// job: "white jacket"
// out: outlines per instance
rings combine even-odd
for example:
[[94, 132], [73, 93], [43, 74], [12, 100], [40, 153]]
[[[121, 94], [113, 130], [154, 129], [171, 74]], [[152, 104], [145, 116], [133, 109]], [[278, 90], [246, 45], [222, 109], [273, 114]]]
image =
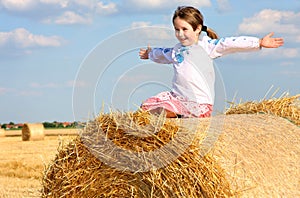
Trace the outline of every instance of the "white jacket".
[[154, 48], [150, 51], [149, 56], [150, 60], [158, 63], [167, 64], [173, 64], [174, 71], [174, 75], [172, 83], [172, 91], [181, 96], [185, 97], [189, 100], [202, 104], [214, 104], [214, 90], [215, 74], [212, 59], [231, 53], [255, 51], [260, 49], [259, 38], [246, 36], [236, 37], [231, 37], [216, 39], [212, 39], [207, 36], [203, 36], [201, 40], [196, 44], [188, 47], [183, 46], [179, 43], [172, 48]]

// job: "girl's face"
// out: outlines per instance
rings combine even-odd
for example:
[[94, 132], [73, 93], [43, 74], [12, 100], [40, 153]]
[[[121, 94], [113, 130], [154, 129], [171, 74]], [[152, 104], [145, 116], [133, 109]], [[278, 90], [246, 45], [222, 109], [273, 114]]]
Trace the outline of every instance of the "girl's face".
[[194, 31], [191, 25], [184, 20], [179, 18], [180, 17], [176, 17], [173, 23], [174, 25], [175, 31], [175, 35], [176, 37], [183, 46], [190, 46], [197, 43], [198, 41], [200, 32], [202, 28], [200, 24], [199, 27]]

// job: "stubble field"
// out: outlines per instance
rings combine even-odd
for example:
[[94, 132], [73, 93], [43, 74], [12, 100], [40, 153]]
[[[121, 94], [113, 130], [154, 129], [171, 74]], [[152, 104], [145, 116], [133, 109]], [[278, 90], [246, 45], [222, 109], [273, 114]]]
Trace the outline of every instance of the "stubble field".
[[[74, 136], [66, 135], [62, 136], [46, 136], [45, 140], [39, 141], [22, 141], [21, 136], [9, 137], [0, 137], [0, 198], [9, 198], [40, 197], [41, 193], [40, 192], [42, 185], [41, 183], [44, 169], [54, 158], [57, 150], [60, 144], [63, 144], [74, 138]], [[64, 131], [60, 129], [58, 132], [64, 133]]]

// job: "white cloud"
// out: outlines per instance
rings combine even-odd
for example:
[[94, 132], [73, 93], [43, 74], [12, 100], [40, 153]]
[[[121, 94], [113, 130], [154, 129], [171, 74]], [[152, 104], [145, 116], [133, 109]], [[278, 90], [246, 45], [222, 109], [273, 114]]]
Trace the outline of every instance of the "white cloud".
[[295, 48], [284, 48], [282, 51], [282, 55], [287, 58], [295, 58], [300, 56], [299, 49]]
[[[150, 23], [152, 22], [141, 21], [131, 22], [131, 28], [141, 28], [145, 27], [144, 30], [141, 30], [141, 35], [142, 33], [145, 37], [153, 39], [155, 38], [160, 40], [163, 39], [170, 39], [174, 38], [173, 33], [173, 29], [170, 29], [170, 26], [165, 24], [156, 24], [154, 25]], [[170, 30], [172, 30], [171, 33], [170, 35]]]
[[35, 35], [31, 33], [27, 30], [23, 28], [19, 28], [9, 32], [0, 32], [0, 47], [3, 48], [9, 47], [9, 48], [13, 47], [19, 49], [29, 48], [42, 47], [58, 47], [62, 45], [63, 41], [60, 37], [56, 36], [49, 36], [49, 37], [41, 35]]
[[300, 50], [297, 43], [300, 43], [300, 22], [299, 20], [300, 16], [300, 12], [286, 11], [274, 10], [268, 9], [264, 9], [253, 16], [249, 18], [245, 18], [241, 24], [240, 24], [238, 29], [240, 34], [252, 34], [256, 36], [263, 36], [270, 32], [274, 32], [275, 33], [274, 37], [283, 37], [285, 41], [284, 46], [277, 49], [267, 49], [262, 51], [258, 56], [266, 57], [268, 56], [276, 59], [283, 58], [292, 59], [296, 58], [300, 56]]
[[[15, 14], [19, 16], [25, 17], [47, 23], [53, 23], [65, 25], [66, 24], [91, 24], [92, 20], [89, 13], [94, 13], [98, 2], [97, 1], [83, 0], [0, 0], [0, 5], [1, 11], [6, 11], [8, 14], [13, 15]], [[109, 5], [103, 5], [103, 9], [106, 9], [106, 13], [110, 7], [110, 3]]]
[[239, 32], [241, 33], [252, 34], [265, 34], [271, 32], [269, 31], [273, 31], [278, 34], [283, 34], [288, 35], [288, 38], [292, 36], [294, 41], [300, 42], [300, 28], [299, 24], [300, 12], [297, 13], [292, 11], [281, 11], [277, 10], [265, 9], [256, 14], [253, 17], [249, 18], [245, 18], [242, 23], [242, 24], [239, 25]]
[[299, 57], [300, 53], [298, 52], [300, 52], [298, 48], [291, 48], [279, 47], [281, 48], [271, 49], [263, 49], [260, 53], [259, 51], [259, 56], [264, 57], [272, 57], [272, 59], [278, 59], [287, 58], [287, 59], [291, 58], [295, 58]]
[[125, 3], [130, 6], [134, 5], [133, 7], [137, 9], [155, 9], [173, 8], [174, 10], [174, 5], [189, 5], [197, 7], [200, 7], [211, 6], [211, 4], [210, 0], [172, 0], [174, 1], [166, 0], [151, 0], [153, 1], [145, 0], [126, 0]]
[[[210, 0], [176, 0], [175, 3], [175, 4], [188, 5], [189, 5], [197, 7], [206, 7], [211, 6], [211, 4]], [[164, 1], [167, 2], [169, 5], [170, 3], [170, 1], [166, 1], [168, 0]]]
[[58, 5], [62, 8], [64, 8], [68, 6], [69, 2], [68, 0], [40, 0], [41, 3], [51, 5]]
[[70, 11], [66, 11], [60, 16], [55, 19], [54, 22], [57, 24], [63, 25], [68, 24], [89, 24], [93, 21], [92, 20], [90, 17], [86, 16], [85, 17], [75, 13], [75, 12]]
[[285, 67], [290, 66], [292, 66], [296, 63], [292, 61], [283, 61], [285, 62], [281, 62], [280, 65]]
[[[96, 13], [98, 15], [111, 15], [120, 13], [135, 14], [139, 12], [145, 13], [167, 11], [169, 12], [175, 10], [178, 5], [191, 5], [199, 8], [211, 6], [210, 0], [174, 0], [171, 4], [169, 0], [128, 0], [112, 2], [97, 0], [26, 0], [0, 0], [0, 8], [4, 8], [0, 11], [5, 11], [11, 15], [17, 14], [19, 16], [26, 17], [43, 22], [61, 24], [61, 25], [68, 24], [88, 24], [92, 22], [92, 13]], [[228, 4], [228, 0], [218, 0], [219, 2], [220, 9], [224, 9]]]
[[66, 84], [67, 87], [71, 87], [76, 88], [74, 87], [78, 88], [82, 88], [90, 86], [89, 84], [90, 84], [89, 82], [81, 80], [70, 80], [72, 81], [67, 81]]
[[91, 1], [91, 0], [38, 0], [2, 0], [0, 3], [0, 7], [2, 6], [9, 14], [13, 14], [17, 12], [19, 16], [20, 15], [27, 17], [34, 17], [39, 20], [43, 22], [49, 23], [64, 24], [89, 24], [93, 20], [88, 16], [92, 13], [96, 13], [100, 15], [108, 15], [113, 14], [118, 12], [118, 5], [115, 3], [108, 3], [106, 4], [101, 1], [95, 0]]
[[[41, 8], [55, 9], [53, 10], [57, 11], [57, 9], [62, 9], [61, 12], [69, 11], [76, 12], [83, 9], [88, 9], [88, 11], [94, 11], [101, 15], [105, 15], [114, 14], [120, 11], [125, 12], [129, 11], [134, 11], [138, 10], [146, 12], [150, 10], [152, 11], [168, 9], [174, 9], [178, 5], [189, 5], [197, 7], [206, 7], [211, 6], [211, 0], [173, 0], [171, 4], [169, 0], [128, 0], [120, 1], [123, 3], [115, 3], [112, 1], [109, 3], [105, 3], [105, 1], [97, 0], [34, 0], [0, 0], [0, 7], [2, 7], [9, 11], [17, 11], [19, 12], [34, 11], [38, 12]], [[228, 0], [218, 0], [221, 8], [226, 7]], [[121, 6], [122, 10], [119, 9]]]
[[174, 30], [170, 28], [166, 25], [160, 24], [153, 25], [149, 22], [141, 21], [136, 21], [138, 22], [133, 22], [130, 27], [131, 28], [138, 28], [132, 34], [132, 39], [144, 39], [150, 41], [162, 41], [160, 40], [168, 41], [172, 40], [173, 41], [175, 37], [173, 31]]
[[131, 24], [131, 28], [132, 28], [147, 27], [151, 25], [151, 22], [139, 21], [138, 22], [134, 22]]
[[24, 11], [29, 10], [36, 6], [37, 2], [36, 0], [1, 0], [0, 3], [5, 9], [13, 11]]
[[298, 77], [296, 78], [300, 77], [300, 72], [299, 71], [295, 71], [285, 70], [286, 71], [281, 71], [280, 74], [283, 75], [291, 77]]
[[73, 0], [72, 2], [76, 3], [77, 5], [86, 7], [91, 9], [94, 8], [95, 4], [96, 1], [94, 0], [90, 1], [92, 0]]
[[22, 56], [27, 54], [31, 54], [34, 49], [42, 48], [47, 47], [58, 47], [62, 45], [65, 41], [61, 38], [57, 36], [52, 36], [36, 35], [31, 33], [27, 30], [23, 28], [19, 28], [9, 32], [0, 32], [0, 57], [4, 56], [5, 57], [17, 57]]
[[[79, 81], [75, 81], [72, 80], [61, 83], [53, 82], [43, 83], [33, 82], [28, 85], [32, 88], [39, 89], [43, 89], [47, 88], [51, 89], [60, 88], [73, 88], [74, 86], [79, 87], [85, 87], [89, 84], [87, 82]], [[1, 88], [0, 90], [1, 92]]]
[[4, 95], [11, 91], [9, 88], [0, 87], [0, 95]]
[[296, 35], [295, 38], [295, 42], [299, 43], [300, 41], [300, 35]]
[[96, 12], [100, 15], [105, 15], [114, 14], [114, 13], [118, 12], [118, 9], [116, 4], [114, 3], [110, 3], [105, 5], [104, 3], [100, 1], [100, 2], [97, 3], [96, 8]]
[[50, 82], [51, 83], [42, 84], [34, 82], [30, 84], [30, 87], [35, 88], [56, 88], [60, 87], [60, 85], [56, 83]]
[[27, 90], [23, 90], [16, 93], [17, 96], [27, 96], [25, 97], [32, 96], [42, 96], [43, 95], [42, 92], [38, 91]]
[[225, 12], [231, 9], [231, 7], [229, 1], [230, 0], [217, 0], [217, 5], [218, 3], [217, 7], [218, 5], [218, 10], [221, 12]]
[[91, 7], [92, 4], [94, 4], [94, 1], [86, 0], [1, 0], [0, 3], [1, 6], [10, 11], [24, 11], [35, 10], [33, 9], [39, 10], [39, 7], [37, 6], [41, 6], [45, 5], [49, 7], [49, 6], [53, 6], [61, 8], [65, 8], [69, 7], [73, 4], [77, 4], [78, 5], [87, 7]]
[[34, 90], [21, 90], [10, 88], [8, 88], [0, 87], [0, 96], [6, 95], [21, 96], [41, 96], [42, 94], [42, 92]]
[[210, 0], [173, 0], [171, 4], [169, 0], [124, 0], [124, 7], [128, 8], [132, 10], [137, 10], [142, 11], [140, 10], [146, 11], [153, 10], [153, 11], [157, 10], [170, 9], [176, 9], [176, 5], [188, 5], [196, 7], [206, 7], [211, 6], [211, 4]]

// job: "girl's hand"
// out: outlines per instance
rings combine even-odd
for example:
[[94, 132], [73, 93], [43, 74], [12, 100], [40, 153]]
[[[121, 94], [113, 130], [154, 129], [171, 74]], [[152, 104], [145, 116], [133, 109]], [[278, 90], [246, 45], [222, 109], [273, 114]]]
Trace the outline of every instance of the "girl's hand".
[[262, 38], [261, 40], [260, 38], [260, 47], [269, 48], [277, 48], [283, 45], [284, 43], [284, 39], [282, 38], [272, 38], [272, 37], [274, 34], [274, 32], [272, 32]]
[[140, 58], [143, 59], [149, 59], [149, 53], [151, 50], [150, 46], [148, 45], [147, 49], [140, 49], [139, 54]]

